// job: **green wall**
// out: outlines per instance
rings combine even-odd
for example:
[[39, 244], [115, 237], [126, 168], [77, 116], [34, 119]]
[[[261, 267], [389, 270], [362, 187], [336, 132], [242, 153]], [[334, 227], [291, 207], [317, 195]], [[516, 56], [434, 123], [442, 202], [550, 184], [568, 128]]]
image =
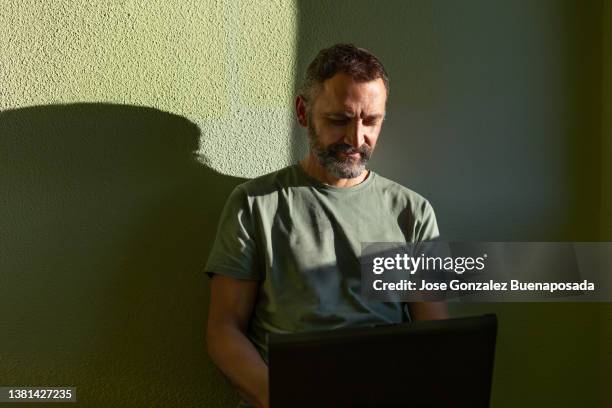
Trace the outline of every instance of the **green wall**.
[[[292, 94], [294, 77], [297, 7], [293, 1], [252, 0], [239, 2], [227, 0], [185, 1], [63, 1], [10, 0], [2, 2], [0, 18], [0, 80], [2, 84], [1, 109], [80, 102], [103, 102], [152, 107], [184, 116], [202, 128], [199, 153], [203, 162], [224, 173], [251, 177], [271, 171], [291, 161]], [[227, 155], [228, 151], [244, 154]]]
[[612, 5], [608, 2], [604, 2], [604, 11], [602, 14], [603, 30], [603, 47], [602, 92], [602, 148], [601, 152], [602, 168], [602, 236], [605, 240], [612, 241]]
[[[7, 0], [0, 7], [0, 185], [3, 191], [0, 201], [0, 385], [75, 385], [80, 406], [233, 406], [237, 397], [206, 356], [204, 340], [209, 281], [201, 273], [225, 197], [236, 183], [291, 163], [304, 152], [304, 136], [292, 118], [293, 95], [307, 64], [320, 47], [347, 40], [369, 48], [382, 58], [392, 78], [388, 117], [372, 167], [423, 194], [434, 203], [442, 232], [450, 239], [499, 240], [610, 240], [612, 164], [610, 62], [612, 15], [607, 2], [551, 1], [314, 1], [33, 1]], [[454, 305], [455, 315], [496, 311], [501, 322], [492, 406], [610, 406], [608, 389], [612, 367], [610, 353], [612, 309], [607, 304], [560, 304]]]
[[218, 216], [226, 196], [242, 177], [253, 177], [285, 165], [294, 159], [291, 112], [294, 75], [297, 7], [293, 2], [253, 1], [3, 1], [0, 7], [0, 183], [3, 192], [0, 201], [0, 385], [75, 385], [80, 407], [182, 406], [234, 406], [237, 397], [206, 356], [205, 329], [208, 298], [208, 278], [201, 272], [216, 229]]
[[[602, 125], [602, 191], [602, 211], [601, 234], [603, 240], [612, 241], [612, 4], [604, 1], [604, 9], [602, 14], [603, 48], [602, 90], [603, 94]], [[612, 341], [612, 304], [607, 304], [602, 313], [602, 342], [601, 351], [602, 355], [601, 364], [602, 379], [608, 384], [612, 383], [612, 349], [610, 345]], [[612, 406], [612, 393], [603, 392], [603, 406]]]

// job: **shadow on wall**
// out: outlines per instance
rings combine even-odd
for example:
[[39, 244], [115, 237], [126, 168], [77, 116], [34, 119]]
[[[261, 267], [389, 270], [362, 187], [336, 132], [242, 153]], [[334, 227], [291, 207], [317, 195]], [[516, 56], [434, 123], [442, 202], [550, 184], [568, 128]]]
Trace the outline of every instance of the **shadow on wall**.
[[214, 238], [219, 214], [231, 189], [243, 180], [218, 174], [198, 163], [192, 153], [198, 149], [199, 128], [183, 117], [144, 107], [102, 104], [77, 104], [23, 108], [0, 113], [0, 183], [2, 187], [0, 257], [0, 308], [2, 327], [9, 329], [0, 338], [3, 361], [0, 382], [5, 385], [76, 385], [78, 401], [84, 406], [139, 406], [154, 401], [160, 406], [196, 406], [226, 406], [236, 399], [207, 357], [204, 337], [208, 298], [208, 278], [201, 272]]

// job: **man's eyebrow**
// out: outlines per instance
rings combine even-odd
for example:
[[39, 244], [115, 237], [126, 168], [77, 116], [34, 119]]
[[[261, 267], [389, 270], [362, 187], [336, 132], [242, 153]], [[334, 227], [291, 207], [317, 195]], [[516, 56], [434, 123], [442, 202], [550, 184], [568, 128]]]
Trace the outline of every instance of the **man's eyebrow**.
[[[350, 112], [340, 111], [342, 112], [329, 112], [324, 114], [325, 117], [334, 119], [339, 118], [343, 119], [346, 118], [353, 118], [354, 116], [355, 115]], [[365, 120], [373, 120], [380, 119], [384, 117], [384, 114], [377, 113], [375, 114], [368, 115], [363, 118]]]
[[350, 112], [340, 111], [336, 111], [338, 112], [328, 112], [323, 115], [327, 117], [330, 118], [352, 118], [354, 115]]

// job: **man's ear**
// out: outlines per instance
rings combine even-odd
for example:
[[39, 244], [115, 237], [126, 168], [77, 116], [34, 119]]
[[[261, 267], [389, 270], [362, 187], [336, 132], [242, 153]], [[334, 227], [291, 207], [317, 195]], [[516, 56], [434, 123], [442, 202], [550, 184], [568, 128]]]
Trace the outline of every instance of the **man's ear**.
[[308, 119], [307, 108], [306, 103], [304, 99], [300, 94], [296, 98], [295, 105], [297, 117], [298, 122], [301, 126], [306, 127], [308, 126]]

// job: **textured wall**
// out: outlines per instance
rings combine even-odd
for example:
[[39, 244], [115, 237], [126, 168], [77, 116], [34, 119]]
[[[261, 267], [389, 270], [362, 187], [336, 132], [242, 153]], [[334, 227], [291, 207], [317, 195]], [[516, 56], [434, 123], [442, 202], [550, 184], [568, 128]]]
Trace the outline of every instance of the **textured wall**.
[[603, 27], [603, 84], [602, 88], [603, 92], [602, 127], [602, 133], [603, 137], [602, 144], [602, 209], [602, 238], [609, 241], [612, 241], [612, 5], [608, 2], [604, 2], [604, 13], [602, 13]]
[[[8, 1], [0, 2], [0, 185], [3, 191], [0, 200], [0, 385], [75, 385], [80, 406], [94, 407], [177, 406], [232, 406], [237, 398], [206, 356], [204, 338], [208, 283], [201, 273], [225, 197], [239, 179], [230, 176], [255, 176], [281, 167], [293, 158], [291, 110], [294, 84], [296, 5], [291, 1]], [[209, 169], [194, 162], [194, 151]]]
[[[604, 1], [604, 10], [602, 14], [603, 30], [603, 47], [603, 84], [602, 137], [602, 168], [603, 172], [602, 176], [602, 240], [612, 241], [612, 4]], [[602, 357], [602, 379], [608, 383], [612, 382], [612, 350], [609, 346], [612, 342], [612, 326], [609, 321], [612, 314], [612, 304], [607, 304], [607, 312], [602, 313], [602, 341], [601, 345]], [[612, 394], [605, 391], [601, 406], [612, 406]]]
[[0, 18], [0, 78], [1, 88], [0, 109], [49, 104], [96, 101], [153, 107], [187, 117], [202, 127], [201, 152], [203, 161], [213, 168], [231, 175], [254, 176], [281, 167], [291, 159], [292, 118], [291, 113], [295, 58], [295, 34], [296, 6], [292, 0], [218, 1], [62, 1], [10, 0], [2, 2]]

